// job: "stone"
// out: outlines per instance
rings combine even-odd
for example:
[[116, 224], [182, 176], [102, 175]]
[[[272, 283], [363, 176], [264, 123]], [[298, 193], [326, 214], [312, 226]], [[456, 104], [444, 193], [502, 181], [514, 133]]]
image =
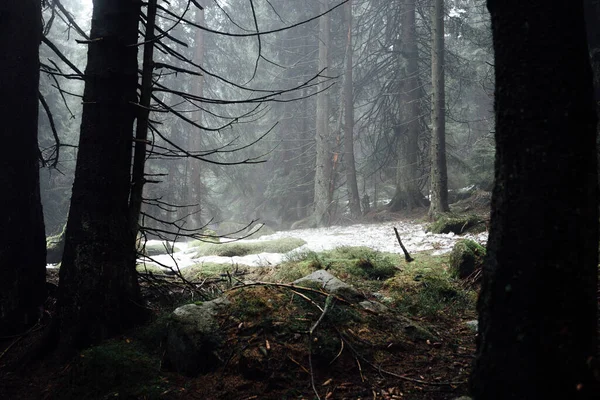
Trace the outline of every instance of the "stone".
[[354, 302], [364, 298], [355, 288], [339, 279], [327, 271], [325, 270], [318, 270], [310, 274], [293, 282], [295, 284], [301, 286], [312, 286], [317, 285], [325, 291], [332, 294], [340, 296], [349, 301]]
[[450, 265], [450, 272], [455, 276], [461, 279], [464, 279], [470, 276], [476, 269], [481, 267], [487, 250], [482, 246], [472, 240], [465, 239], [457, 242], [454, 246], [451, 252], [449, 261]]
[[389, 311], [387, 307], [381, 303], [367, 300], [363, 301], [358, 304], [364, 309], [373, 313], [378, 314], [384, 313]]
[[199, 374], [213, 371], [223, 362], [217, 352], [224, 342], [219, 332], [219, 326], [216, 319], [219, 309], [227, 306], [231, 303], [227, 298], [222, 297], [200, 304], [190, 304], [179, 307], [172, 313], [167, 335], [167, 347], [165, 357], [165, 363], [177, 372], [187, 376], [195, 376]]
[[478, 320], [477, 320], [466, 321], [465, 325], [474, 332], [478, 332]]

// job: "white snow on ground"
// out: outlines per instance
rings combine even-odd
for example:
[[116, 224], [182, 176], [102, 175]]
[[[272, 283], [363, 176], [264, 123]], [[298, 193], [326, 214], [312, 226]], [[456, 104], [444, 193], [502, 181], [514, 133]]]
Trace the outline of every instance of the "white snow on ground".
[[[287, 254], [298, 252], [313, 251], [317, 252], [344, 246], [366, 246], [378, 251], [396, 253], [403, 253], [397, 241], [393, 228], [397, 228], [404, 245], [411, 254], [423, 251], [434, 250], [433, 255], [443, 254], [449, 252], [456, 241], [463, 238], [470, 238], [484, 245], [487, 240], [487, 232], [474, 235], [470, 234], [459, 236], [452, 233], [448, 234], [433, 234], [425, 232], [425, 226], [419, 223], [398, 221], [375, 224], [358, 224], [347, 226], [335, 226], [324, 228], [283, 231], [251, 240], [243, 240], [239, 242], [257, 242], [285, 238], [300, 238], [306, 241], [305, 245], [286, 254], [268, 253], [254, 254], [241, 257], [228, 257], [212, 256], [196, 257], [196, 253], [184, 243], [178, 244], [183, 250], [170, 255], [153, 256], [152, 259], [170, 267], [184, 268], [188, 266], [205, 262], [252, 266], [265, 266], [278, 264], [285, 260]], [[155, 264], [149, 259], [145, 259], [147, 265]]]

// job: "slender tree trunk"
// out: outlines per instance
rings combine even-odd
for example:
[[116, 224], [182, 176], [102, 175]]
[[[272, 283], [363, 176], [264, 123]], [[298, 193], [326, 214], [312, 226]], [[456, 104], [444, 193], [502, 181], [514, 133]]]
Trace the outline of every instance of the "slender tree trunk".
[[352, 218], [358, 218], [362, 215], [356, 173], [356, 167], [354, 151], [354, 139], [353, 130], [354, 126], [353, 81], [353, 55], [352, 32], [352, 1], [350, 0], [345, 4], [345, 15], [347, 27], [346, 52], [346, 60], [344, 82], [344, 146], [346, 170], [346, 184], [348, 191], [349, 207]]
[[419, 186], [419, 148], [418, 144], [420, 133], [420, 118], [422, 110], [419, 95], [419, 61], [416, 33], [416, 5], [415, 0], [406, 0], [403, 10], [402, 33], [402, 42], [401, 49], [406, 62], [406, 73], [401, 100], [403, 111], [402, 126], [396, 129], [396, 134], [399, 139], [398, 152], [399, 156], [396, 178], [396, 192], [390, 204], [390, 211], [398, 211], [404, 209], [410, 210], [414, 208], [427, 206], [428, 202], [421, 192]]
[[144, 185], [146, 181], [144, 172], [146, 160], [148, 139], [149, 114], [152, 92], [152, 82], [154, 63], [153, 59], [154, 47], [156, 11], [157, 11], [157, 0], [148, 0], [143, 60], [140, 105], [136, 125], [136, 135], [134, 153], [134, 160], [132, 172], [132, 180], [130, 202], [129, 206], [130, 216], [131, 232], [136, 238], [140, 227], [139, 223], [143, 199], [143, 193]]
[[[202, 218], [202, 193], [203, 187], [201, 175], [201, 161], [193, 158], [187, 158], [187, 194], [186, 205], [193, 205], [193, 209], [187, 211], [192, 213], [188, 219], [187, 229], [197, 229], [201, 227], [203, 223]], [[194, 45], [194, 62], [198, 65], [203, 65], [205, 48], [204, 31], [200, 29], [196, 29]], [[202, 135], [205, 133], [200, 129], [192, 127], [188, 137], [188, 151], [193, 152], [198, 152], [202, 151], [203, 145]], [[193, 94], [197, 96], [203, 96], [204, 80], [202, 76], [194, 77], [193, 90]], [[205, 10], [196, 9], [196, 24], [203, 26], [205, 25]], [[202, 112], [200, 109], [193, 114], [196, 123], [202, 124]]]
[[433, 125], [431, 147], [431, 175], [430, 179], [431, 189], [431, 202], [429, 212], [430, 217], [435, 218], [436, 214], [449, 211], [447, 187], [447, 174], [446, 155], [445, 132], [445, 84], [444, 61], [444, 0], [435, 0], [432, 21], [432, 84], [433, 88], [432, 109], [432, 119]]
[[135, 268], [135, 239], [129, 221], [130, 170], [131, 166], [133, 122], [138, 111], [136, 94], [138, 78], [137, 46], [140, 3], [118, 0], [94, 0], [94, 5], [86, 71], [86, 80], [78, 155], [66, 236], [65, 249], [61, 268], [58, 305], [61, 349], [66, 355], [73, 349], [80, 348], [119, 333], [144, 318]]
[[474, 399], [598, 399], [600, 394], [593, 382], [593, 359], [597, 354], [598, 198], [596, 148], [596, 120], [592, 89], [592, 78], [586, 45], [582, 4], [570, 1], [491, 1], [487, 2], [492, 18], [496, 82], [495, 103], [496, 125], [496, 163], [490, 234], [479, 303], [479, 330], [476, 361], [471, 383]]
[[[314, 216], [316, 225], [321, 226], [327, 226], [330, 222], [330, 208], [332, 199], [330, 193], [330, 187], [332, 175], [331, 144], [329, 134], [329, 95], [326, 90], [317, 94], [316, 127], [316, 159], [315, 178], [314, 201]], [[327, 14], [319, 18], [319, 45], [318, 64], [319, 72], [329, 67], [330, 25], [330, 16]], [[320, 0], [320, 12], [325, 13], [328, 9], [328, 0]], [[327, 84], [321, 79], [322, 82], [318, 85], [318, 90], [324, 90]]]
[[39, 47], [42, 36], [41, 4], [39, 0], [15, 1], [0, 2], [0, 50], [3, 56], [0, 65], [0, 113], [2, 120], [0, 127], [0, 139], [5, 150], [0, 160], [0, 187], [4, 188], [0, 200], [0, 294], [0, 335], [19, 333], [36, 322], [45, 299], [45, 278], [46, 254], [44, 224], [40, 195], [38, 154], [38, 123]]

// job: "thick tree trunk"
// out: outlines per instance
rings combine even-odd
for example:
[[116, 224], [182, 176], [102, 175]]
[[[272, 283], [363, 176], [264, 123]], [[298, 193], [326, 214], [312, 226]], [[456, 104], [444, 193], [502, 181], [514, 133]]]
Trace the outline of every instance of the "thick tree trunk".
[[66, 352], [106, 338], [118, 333], [140, 321], [144, 316], [140, 302], [139, 289], [135, 268], [135, 239], [129, 221], [128, 204], [131, 180], [132, 130], [136, 114], [138, 71], [137, 55], [138, 23], [141, 3], [118, 0], [95, 0], [92, 19], [91, 40], [88, 44], [88, 58], [81, 130], [76, 171], [66, 235], [66, 242], [60, 275], [59, 298], [58, 302], [61, 349]]
[[491, 1], [487, 3], [492, 16], [496, 82], [495, 104], [497, 152], [490, 235], [482, 289], [478, 305], [479, 327], [477, 354], [471, 385], [474, 399], [599, 399], [598, 387], [594, 388], [591, 367], [596, 354], [598, 246], [597, 178], [595, 112], [592, 89], [592, 79], [587, 52], [582, 4], [570, 1]]
[[353, 218], [358, 218], [362, 215], [356, 174], [356, 170], [354, 150], [354, 139], [353, 130], [354, 126], [353, 79], [353, 60], [352, 27], [352, 1], [350, 0], [345, 4], [345, 16], [347, 27], [346, 52], [346, 60], [344, 82], [344, 155], [346, 170], [346, 184], [348, 191], [349, 205], [350, 213]]
[[[330, 211], [332, 199], [330, 190], [332, 175], [331, 144], [329, 134], [329, 95], [327, 91], [323, 91], [317, 94], [316, 127], [316, 161], [314, 189], [314, 221], [317, 226], [327, 226], [330, 222]], [[319, 72], [329, 67], [330, 24], [330, 17], [328, 13], [319, 19], [319, 43], [318, 64]], [[328, 0], [321, 0], [320, 5], [320, 12], [325, 13], [328, 9]], [[321, 79], [322, 82], [318, 85], [318, 90], [324, 90], [327, 84]]]
[[396, 189], [395, 194], [389, 206], [391, 211], [398, 211], [404, 209], [410, 210], [415, 208], [428, 206], [428, 202], [421, 192], [419, 186], [419, 148], [418, 144], [420, 133], [420, 118], [422, 110], [419, 95], [419, 65], [418, 46], [416, 38], [416, 5], [415, 0], [406, 0], [403, 10], [402, 33], [402, 43], [401, 48], [406, 66], [406, 73], [401, 100], [403, 110], [402, 127], [396, 128], [396, 135], [399, 140], [398, 151], [399, 157], [396, 176]]
[[[596, 113], [600, 121], [600, 28], [599, 24], [600, 18], [600, 0], [584, 0], [584, 9], [586, 21], [586, 26], [589, 52], [591, 65], [593, 74], [594, 90], [594, 96], [596, 104]], [[597, 126], [597, 148], [599, 160], [600, 160], [600, 123]], [[599, 175], [599, 183], [600, 181], [600, 173]]]
[[37, 143], [38, 125], [39, 46], [42, 36], [41, 4], [39, 0], [15, 1], [0, 2], [0, 51], [2, 55], [0, 66], [0, 112], [2, 119], [0, 126], [0, 140], [6, 150], [0, 158], [0, 186], [4, 189], [0, 199], [0, 292], [0, 335], [19, 333], [37, 321], [45, 298], [45, 236], [39, 184], [38, 147]]
[[448, 201], [447, 182], [446, 148], [445, 137], [445, 84], [444, 61], [444, 0], [435, 0], [434, 9], [432, 19], [432, 84], [433, 88], [432, 107], [432, 119], [433, 125], [431, 147], [431, 174], [430, 179], [431, 191], [431, 202], [429, 212], [430, 217], [435, 217], [436, 214], [449, 211]]

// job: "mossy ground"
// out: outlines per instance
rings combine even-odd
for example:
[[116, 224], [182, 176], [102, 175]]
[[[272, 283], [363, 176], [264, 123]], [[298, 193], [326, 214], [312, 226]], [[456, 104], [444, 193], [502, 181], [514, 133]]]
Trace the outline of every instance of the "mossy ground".
[[[448, 257], [421, 253], [413, 254], [414, 262], [406, 263], [401, 255], [379, 253], [367, 248], [348, 247], [320, 253], [307, 252], [295, 254], [279, 266], [248, 269], [240, 279], [266, 282], [242, 288], [231, 288], [231, 284], [220, 285], [220, 289], [233, 303], [219, 317], [219, 326], [227, 341], [219, 353], [223, 363], [219, 370], [194, 378], [183, 377], [169, 370], [162, 363], [168, 315], [175, 305], [155, 304], [159, 317], [153, 323], [85, 351], [73, 361], [53, 367], [38, 364], [27, 373], [36, 376], [34, 385], [27, 383], [27, 396], [14, 398], [101, 399], [116, 398], [147, 399], [316, 399], [311, 384], [311, 376], [321, 398], [335, 399], [382, 398], [447, 400], [466, 393], [466, 382], [474, 349], [474, 335], [463, 323], [474, 318], [474, 292], [463, 288], [448, 272]], [[318, 285], [311, 290], [278, 286], [323, 268], [354, 286], [369, 299], [388, 305], [389, 313], [379, 314], [330, 298], [330, 307], [310, 338], [307, 332], [318, 321], [327, 302], [327, 294], [320, 292]], [[205, 264], [195, 277], [220, 277], [230, 266]], [[415, 325], [428, 330], [429, 335], [415, 335]], [[195, 302], [184, 289], [180, 301]], [[0, 390], [15, 381], [9, 379], [0, 385]]]
[[201, 241], [191, 242], [190, 247], [196, 251], [198, 257], [211, 255], [231, 257], [236, 256], [243, 256], [251, 254], [268, 253], [286, 253], [299, 247], [307, 243], [304, 240], [296, 238], [282, 238], [275, 240], [253, 241], [254, 242], [242, 241], [236, 241], [224, 243], [210, 243]]
[[436, 216], [434, 221], [427, 226], [427, 231], [437, 234], [445, 234], [450, 233], [461, 234], [469, 232], [474, 233], [482, 232], [487, 229], [485, 223], [484, 218], [476, 214], [464, 214], [444, 213]]

